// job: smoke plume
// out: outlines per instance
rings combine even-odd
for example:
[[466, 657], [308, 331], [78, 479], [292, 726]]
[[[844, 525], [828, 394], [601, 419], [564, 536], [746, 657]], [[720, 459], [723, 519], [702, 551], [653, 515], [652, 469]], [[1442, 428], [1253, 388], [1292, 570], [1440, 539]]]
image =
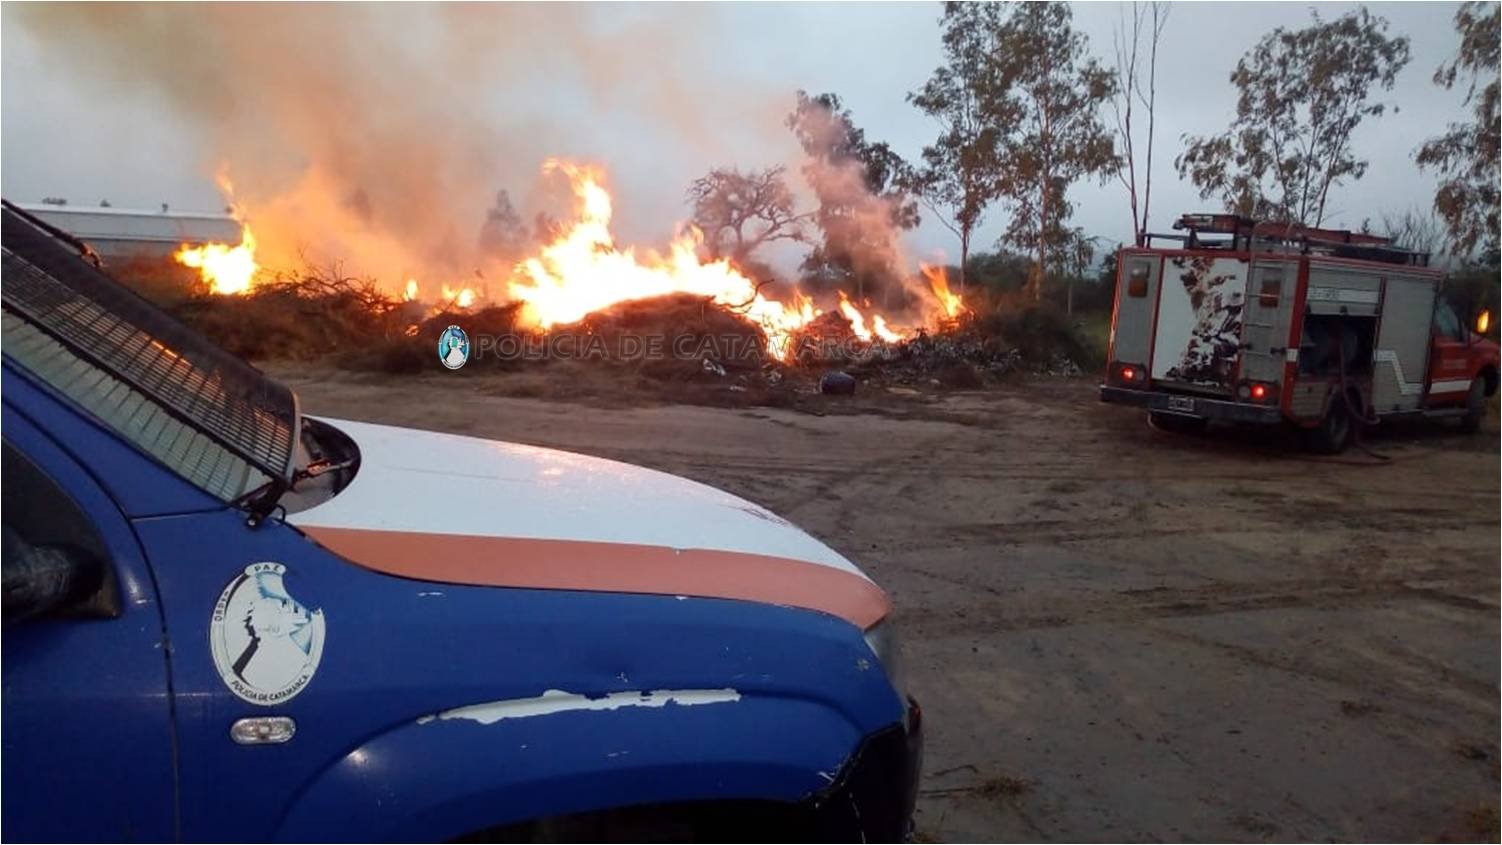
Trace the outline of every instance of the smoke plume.
[[[189, 166], [231, 177], [236, 202], [248, 210], [262, 247], [288, 253], [264, 255], [270, 264], [337, 260], [384, 277], [421, 273], [459, 278], [478, 266], [480, 230], [498, 189], [506, 188], [524, 209], [567, 200], [563, 185], [539, 186], [539, 165], [552, 155], [600, 156], [600, 116], [625, 107], [683, 147], [714, 151], [731, 124], [694, 85], [698, 52], [678, 42], [695, 27], [696, 9], [678, 7], [671, 31], [650, 15], [566, 4], [355, 4], [40, 4], [8, 9], [8, 15], [58, 55], [57, 70], [109, 97], [160, 98], [210, 140], [211, 154]], [[784, 101], [786, 93], [754, 90], [732, 79], [743, 101]], [[765, 127], [766, 136], [781, 135], [775, 125]]]
[[824, 235], [823, 247], [810, 258], [810, 272], [827, 276], [827, 282], [860, 298], [877, 301], [886, 309], [908, 310], [914, 303], [913, 296], [918, 290], [915, 277], [907, 271], [899, 221], [906, 214], [913, 214], [910, 201], [900, 190], [881, 192], [878, 186], [890, 180], [890, 173], [874, 174], [871, 167], [894, 165], [885, 146], [869, 144], [835, 97], [827, 95], [811, 98], [800, 92], [797, 109], [786, 121], [801, 143], [805, 156], [800, 170], [818, 205], [815, 220]]
[[[718, 61], [703, 7], [548, 4], [69, 4], [7, 4], [6, 20], [24, 28], [58, 59], [55, 72], [103, 97], [164, 103], [208, 142], [204, 160], [183, 165], [228, 176], [261, 246], [257, 258], [271, 270], [341, 262], [350, 273], [374, 276], [394, 291], [410, 276], [425, 282], [472, 284], [498, 296], [511, 259], [573, 203], [563, 180], [540, 178], [541, 163], [551, 157], [613, 160], [622, 135], [646, 126], [657, 147], [622, 152], [628, 162], [697, 159], [709, 165], [795, 161], [814, 196], [826, 237], [855, 275], [836, 284], [890, 305], [907, 276], [890, 200], [868, 191], [860, 162], [830, 153], [841, 141], [834, 120], [809, 128], [820, 140], [801, 162], [793, 136], [782, 123], [793, 92], [745, 77]], [[633, 197], [621, 196], [622, 237], [664, 240], [687, 209], [664, 209], [653, 220], [632, 212]], [[676, 197], [696, 173], [675, 174], [664, 196]]]

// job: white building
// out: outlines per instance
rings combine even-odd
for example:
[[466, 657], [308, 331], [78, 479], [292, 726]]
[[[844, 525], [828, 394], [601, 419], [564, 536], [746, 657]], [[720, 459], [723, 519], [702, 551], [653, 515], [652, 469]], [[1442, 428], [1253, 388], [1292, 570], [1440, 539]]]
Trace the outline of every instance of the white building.
[[90, 244], [105, 260], [156, 259], [168, 257], [183, 244], [199, 245], [208, 242], [236, 244], [240, 241], [241, 226], [229, 215], [62, 205], [43, 203], [15, 203], [21, 208], [42, 220]]

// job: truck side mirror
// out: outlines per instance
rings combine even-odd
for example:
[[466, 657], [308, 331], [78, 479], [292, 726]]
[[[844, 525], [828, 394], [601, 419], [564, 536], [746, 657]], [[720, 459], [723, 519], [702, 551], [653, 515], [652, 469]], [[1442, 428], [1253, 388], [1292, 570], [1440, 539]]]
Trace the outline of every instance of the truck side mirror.
[[0, 563], [0, 589], [3, 593], [3, 619], [6, 624], [53, 614], [82, 603], [100, 591], [107, 574], [106, 565], [92, 553], [71, 544], [32, 545], [7, 525], [4, 529], [3, 559]]

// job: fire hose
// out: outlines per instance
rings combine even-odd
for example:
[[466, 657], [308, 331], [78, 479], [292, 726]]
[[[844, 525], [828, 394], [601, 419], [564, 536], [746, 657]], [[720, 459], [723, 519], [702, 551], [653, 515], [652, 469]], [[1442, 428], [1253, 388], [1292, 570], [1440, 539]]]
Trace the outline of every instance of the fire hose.
[[[1338, 387], [1342, 406], [1355, 427], [1352, 433], [1353, 445], [1376, 462], [1360, 462], [1340, 459], [1332, 456], [1314, 457], [1304, 455], [1301, 459], [1326, 464], [1337, 464], [1351, 466], [1379, 466], [1395, 461], [1393, 456], [1377, 452], [1365, 444], [1362, 429], [1366, 426], [1376, 426], [1380, 422], [1370, 401], [1360, 386], [1351, 386], [1346, 367], [1346, 340], [1351, 337], [1349, 326], [1342, 325], [1338, 336], [1328, 335], [1328, 348], [1332, 346], [1337, 362]], [[1150, 414], [1147, 421], [1148, 427], [1157, 430]], [[1359, 338], [1356, 338], [1352, 353], [1359, 349]]]
[[[1369, 456], [1384, 462], [1391, 461], [1391, 456], [1379, 453], [1367, 446], [1364, 441], [1363, 429], [1368, 426], [1376, 426], [1379, 422], [1369, 399], [1359, 386], [1351, 387], [1348, 382], [1346, 362], [1346, 341], [1349, 336], [1349, 327], [1342, 322], [1337, 342], [1336, 356], [1338, 364], [1339, 388], [1340, 397], [1353, 426], [1352, 437], [1355, 447]], [[1359, 407], [1352, 402], [1352, 392], [1359, 399]], [[1359, 349], [1359, 337], [1355, 345]]]

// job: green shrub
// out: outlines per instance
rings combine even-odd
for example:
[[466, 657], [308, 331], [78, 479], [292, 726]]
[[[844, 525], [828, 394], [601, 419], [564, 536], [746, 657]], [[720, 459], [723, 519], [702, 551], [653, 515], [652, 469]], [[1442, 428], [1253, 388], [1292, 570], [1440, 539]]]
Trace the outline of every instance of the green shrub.
[[1005, 303], [996, 310], [976, 318], [975, 330], [984, 336], [998, 338], [1005, 344], [1017, 349], [1025, 360], [1035, 365], [1048, 365], [1059, 357], [1066, 358], [1085, 370], [1103, 365], [1104, 350], [1088, 340], [1082, 321], [1070, 318], [1057, 308], [1047, 303], [1039, 304], [1028, 303], [1010, 307]]

